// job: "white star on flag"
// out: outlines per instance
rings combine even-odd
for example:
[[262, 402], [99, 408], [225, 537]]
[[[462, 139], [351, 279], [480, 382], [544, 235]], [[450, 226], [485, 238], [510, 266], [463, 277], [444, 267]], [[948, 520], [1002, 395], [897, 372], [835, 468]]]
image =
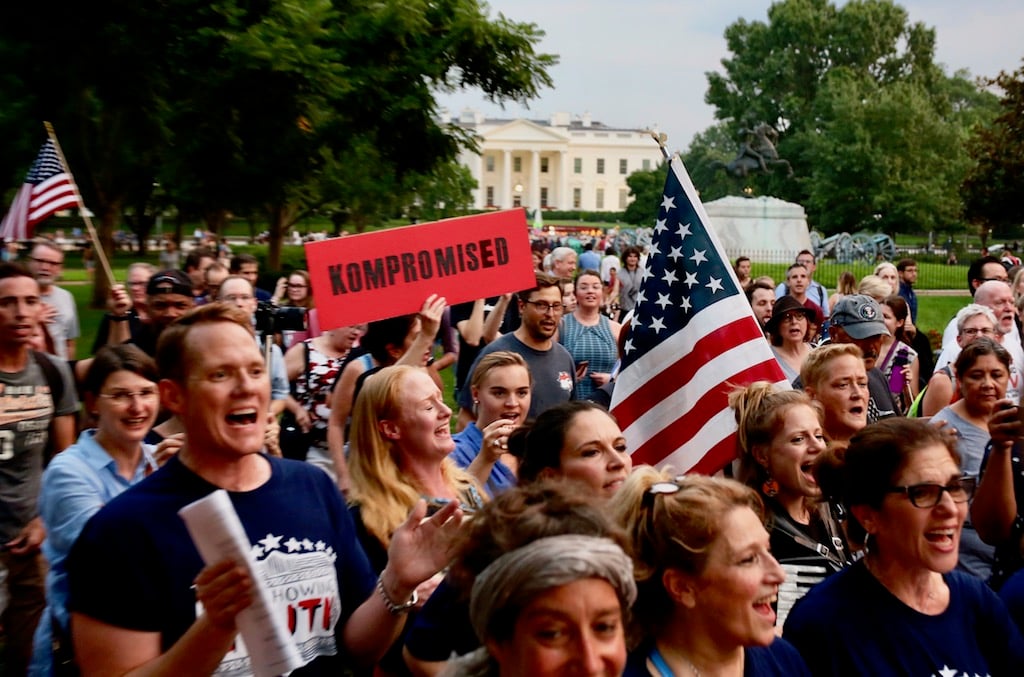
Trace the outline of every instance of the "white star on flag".
[[674, 196], [663, 195], [663, 200], [661, 204], [662, 209], [666, 210], [675, 209]]
[[656, 332], [654, 333], [658, 333], [665, 328], [665, 324], [662, 318], [654, 318], [651, 323], [650, 328]]
[[720, 279], [711, 277], [709, 283], [704, 286], [708, 287], [712, 292], [724, 290]]
[[698, 265], [703, 262], [707, 261], [705, 254], [705, 250], [694, 250], [693, 254], [690, 258], [694, 263]]

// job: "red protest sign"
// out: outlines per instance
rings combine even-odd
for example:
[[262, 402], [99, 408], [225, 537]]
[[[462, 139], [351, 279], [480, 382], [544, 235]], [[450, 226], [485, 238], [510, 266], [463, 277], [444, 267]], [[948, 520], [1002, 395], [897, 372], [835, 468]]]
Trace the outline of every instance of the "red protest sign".
[[445, 296], [449, 305], [532, 287], [535, 283], [525, 210], [516, 209], [439, 221], [305, 244], [307, 261], [321, 328], [327, 329], [418, 312], [429, 294]]

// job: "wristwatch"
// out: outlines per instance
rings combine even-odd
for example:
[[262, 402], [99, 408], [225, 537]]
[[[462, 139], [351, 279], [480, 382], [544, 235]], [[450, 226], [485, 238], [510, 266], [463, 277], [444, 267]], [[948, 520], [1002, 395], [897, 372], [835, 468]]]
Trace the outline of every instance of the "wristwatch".
[[108, 319], [112, 322], [125, 322], [130, 320], [130, 314], [118, 315], [111, 313], [107, 313], [106, 315]]

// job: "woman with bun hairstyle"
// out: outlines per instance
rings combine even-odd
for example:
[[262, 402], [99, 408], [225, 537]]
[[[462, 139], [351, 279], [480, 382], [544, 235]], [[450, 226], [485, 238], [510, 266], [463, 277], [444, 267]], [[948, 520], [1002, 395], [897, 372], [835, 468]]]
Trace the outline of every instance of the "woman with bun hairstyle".
[[773, 554], [787, 572], [787, 581], [780, 588], [777, 610], [780, 629], [794, 603], [812, 587], [848, 564], [845, 538], [822, 495], [814, 474], [817, 461], [826, 448], [821, 409], [803, 392], [791, 390], [778, 391], [769, 382], [758, 382], [733, 391], [728, 398], [738, 424], [737, 441], [741, 479], [758, 493], [764, 503]]
[[807, 675], [807, 670], [795, 649], [776, 635], [774, 604], [786, 574], [771, 553], [769, 535], [763, 524], [763, 505], [755, 491], [734, 480], [695, 475], [673, 477], [671, 473], [644, 466], [636, 470], [609, 504], [613, 517], [626, 531], [631, 549], [638, 594], [633, 610], [639, 643], [630, 655], [624, 675], [628, 677], [644, 676], [755, 675]]

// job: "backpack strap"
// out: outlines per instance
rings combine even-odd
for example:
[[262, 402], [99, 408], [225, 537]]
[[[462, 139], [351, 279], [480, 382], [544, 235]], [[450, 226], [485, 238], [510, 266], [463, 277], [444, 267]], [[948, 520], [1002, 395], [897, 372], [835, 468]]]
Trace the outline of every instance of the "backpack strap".
[[64, 381], [58, 368], [51, 357], [44, 353], [36, 351], [31, 351], [31, 355], [43, 372], [47, 383], [50, 389], [51, 396], [55, 410], [58, 404], [63, 397], [64, 391]]

